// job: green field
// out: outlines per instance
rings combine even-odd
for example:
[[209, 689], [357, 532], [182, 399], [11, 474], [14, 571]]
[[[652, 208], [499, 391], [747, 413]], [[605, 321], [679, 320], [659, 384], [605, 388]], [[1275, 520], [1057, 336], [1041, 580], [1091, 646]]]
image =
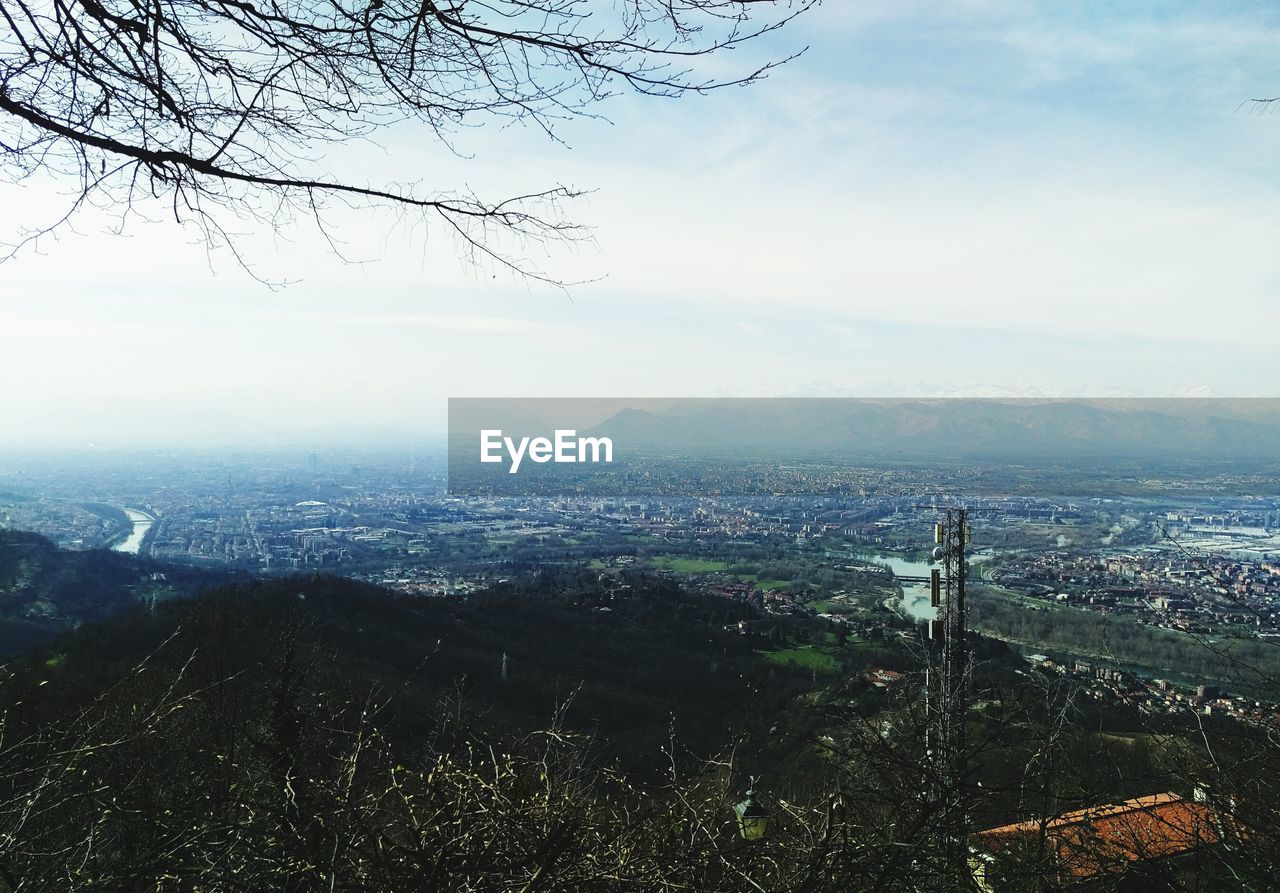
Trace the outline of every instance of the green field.
[[717, 560], [666, 556], [659, 556], [648, 559], [653, 567], [670, 570], [681, 573], [717, 573], [725, 571], [728, 566], [726, 562]]
[[756, 652], [765, 660], [781, 665], [814, 670], [824, 673], [834, 673], [839, 671], [840, 664], [832, 655], [812, 645], [805, 645], [779, 651], [764, 651]]
[[762, 579], [757, 575], [753, 578], [746, 579], [753, 579], [757, 588], [762, 590], [769, 591], [787, 588], [791, 586], [791, 582], [768, 578]]
[[789, 588], [794, 585], [791, 581], [774, 578], [759, 574], [729, 573], [729, 564], [722, 560], [680, 556], [654, 556], [644, 560], [654, 569], [665, 570], [685, 574], [714, 574], [723, 575], [727, 581], [751, 584], [761, 591], [775, 591]]

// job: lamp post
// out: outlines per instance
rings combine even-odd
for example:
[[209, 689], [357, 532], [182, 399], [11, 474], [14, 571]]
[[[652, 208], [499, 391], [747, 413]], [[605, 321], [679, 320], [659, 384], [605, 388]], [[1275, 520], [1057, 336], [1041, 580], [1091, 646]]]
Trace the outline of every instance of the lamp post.
[[734, 807], [740, 835], [746, 840], [758, 840], [766, 837], [769, 823], [769, 813], [755, 798], [755, 793], [753, 789], [747, 789], [746, 798]]

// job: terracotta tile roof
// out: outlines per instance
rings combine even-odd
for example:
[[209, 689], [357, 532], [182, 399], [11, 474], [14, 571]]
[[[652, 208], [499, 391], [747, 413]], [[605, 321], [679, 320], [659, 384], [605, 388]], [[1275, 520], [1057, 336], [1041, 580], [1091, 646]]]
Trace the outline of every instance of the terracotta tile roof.
[[893, 684], [901, 681], [906, 677], [902, 672], [881, 668], [870, 668], [865, 673], [865, 678], [873, 683], [888, 684]]
[[981, 831], [971, 836], [970, 843], [976, 849], [996, 856], [1025, 854], [1038, 843], [1043, 826], [1045, 851], [1051, 855], [1062, 873], [1079, 879], [1122, 871], [1137, 862], [1179, 855], [1200, 846], [1216, 844], [1219, 838], [1215, 813], [1207, 804], [1189, 801], [1171, 792], [1140, 797], [1117, 804], [1090, 807], [1045, 820], [1021, 822]]

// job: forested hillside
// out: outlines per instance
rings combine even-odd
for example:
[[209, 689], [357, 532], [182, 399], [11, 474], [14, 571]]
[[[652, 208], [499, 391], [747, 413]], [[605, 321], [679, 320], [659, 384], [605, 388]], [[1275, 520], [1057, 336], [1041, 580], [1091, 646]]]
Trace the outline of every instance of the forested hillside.
[[[691, 593], [662, 576], [566, 568], [523, 575], [462, 599], [413, 597], [320, 575], [248, 582], [132, 607], [75, 629], [9, 662], [0, 689], [0, 891], [88, 889], [169, 890], [298, 890], [901, 891], [966, 889], [969, 869], [948, 856], [939, 822], [952, 803], [961, 803], [975, 829], [1153, 794], [1181, 797], [1207, 781], [1229, 819], [1196, 863], [1156, 861], [1090, 878], [1090, 890], [1267, 889], [1276, 859], [1274, 790], [1280, 761], [1268, 731], [1218, 719], [1152, 718], [1083, 697], [1071, 680], [1034, 670], [999, 643], [977, 637], [965, 776], [957, 787], [940, 786], [930, 752], [920, 643], [881, 643], [865, 653], [903, 667], [906, 675], [869, 674], [857, 643], [842, 644], [841, 674], [827, 677], [769, 659], [799, 628], [779, 632], [749, 604]], [[736, 835], [732, 810], [754, 779], [772, 819], [768, 841], [749, 843]], [[1010, 865], [1001, 890], [1076, 889], [1035, 853]]]
[[0, 655], [8, 655], [30, 646], [43, 643], [85, 621], [103, 618], [136, 605], [158, 602], [234, 579], [232, 572], [207, 570], [164, 564], [104, 549], [84, 551], [59, 550], [50, 540], [33, 533], [0, 529]]
[[[446, 701], [484, 728], [498, 731], [527, 730], [560, 719], [577, 730], [609, 737], [611, 752], [634, 765], [653, 764], [657, 746], [675, 732], [686, 747], [708, 751], [725, 744], [734, 730], [776, 709], [809, 682], [809, 675], [772, 666], [756, 657], [749, 639], [723, 628], [728, 621], [756, 614], [752, 608], [690, 595], [662, 580], [640, 578], [624, 592], [606, 592], [590, 572], [531, 577], [518, 585], [504, 584], [466, 600], [408, 598], [344, 579], [321, 576], [249, 583], [147, 609], [138, 607], [74, 632], [10, 682], [11, 693], [21, 681], [62, 693], [80, 691], [87, 702], [100, 687], [129, 677], [141, 662], [156, 676], [184, 670], [207, 686], [224, 683], [260, 692], [256, 700], [302, 697], [298, 691], [324, 692], [354, 703], [379, 704], [381, 728], [395, 739], [412, 742], [430, 734]], [[37, 702], [21, 697], [28, 709], [44, 715]], [[48, 708], [65, 712], [66, 702]]]

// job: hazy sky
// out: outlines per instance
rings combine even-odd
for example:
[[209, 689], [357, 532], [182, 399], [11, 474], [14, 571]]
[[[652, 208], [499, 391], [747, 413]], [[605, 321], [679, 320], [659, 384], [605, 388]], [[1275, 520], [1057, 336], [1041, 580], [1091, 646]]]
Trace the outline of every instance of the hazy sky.
[[[370, 263], [344, 264], [308, 229], [248, 236], [241, 246], [264, 276], [298, 280], [273, 292], [169, 223], [132, 225], [124, 238], [100, 233], [106, 219], [84, 214], [62, 239], [0, 267], [0, 372], [4, 378], [1, 442], [202, 439], [214, 432], [245, 439], [294, 430], [372, 426], [413, 432], [441, 428], [446, 396], [678, 396], [1004, 394], [1278, 396], [1275, 343], [1280, 326], [1280, 117], [1242, 102], [1280, 94], [1280, 16], [1265, 4], [878, 3], [829, 2], [766, 48], [779, 54], [809, 44], [810, 53], [758, 86], [672, 101], [622, 97], [604, 108], [612, 122], [582, 120], [561, 130], [567, 149], [530, 130], [473, 130], [458, 137], [467, 161], [442, 153], [421, 133], [397, 128], [384, 144], [328, 157], [324, 165], [357, 181], [420, 180], [427, 186], [469, 186], [490, 197], [565, 183], [597, 190], [567, 211], [595, 231], [596, 243], [546, 258], [528, 249], [542, 267], [566, 279], [596, 280], [564, 293], [456, 260], [454, 243], [440, 230], [397, 229], [390, 213], [335, 217], [349, 254]], [[0, 188], [0, 236], [57, 213], [57, 192], [35, 185]]]

